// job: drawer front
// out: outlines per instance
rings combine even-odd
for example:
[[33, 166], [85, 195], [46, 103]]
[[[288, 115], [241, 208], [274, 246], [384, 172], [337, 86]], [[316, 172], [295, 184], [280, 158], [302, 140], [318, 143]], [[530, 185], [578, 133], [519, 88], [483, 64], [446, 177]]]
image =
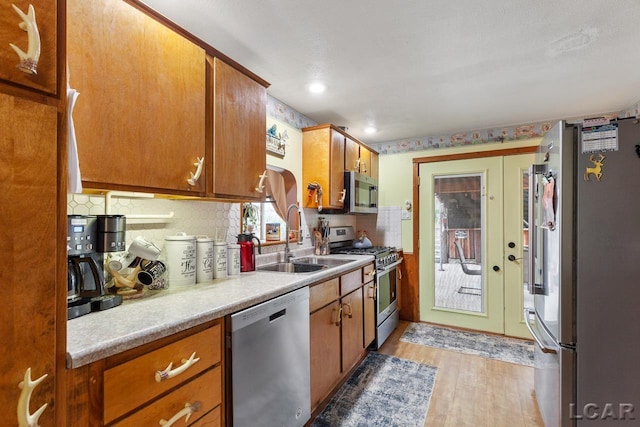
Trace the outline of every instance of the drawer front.
[[374, 280], [376, 272], [375, 271], [375, 266], [374, 264], [370, 264], [363, 267], [363, 281], [364, 283], [368, 283]]
[[361, 286], [362, 286], [362, 269], [357, 270], [341, 276], [340, 281], [341, 279], [341, 284], [340, 295], [343, 296], [351, 292]]
[[313, 312], [322, 307], [339, 298], [339, 278], [334, 279], [330, 280], [310, 287], [310, 312]]
[[[104, 422], [108, 423], [126, 413], [142, 405], [158, 395], [172, 388], [221, 361], [221, 324], [208, 329], [109, 369], [104, 372]], [[179, 368], [183, 365], [183, 360], [187, 360], [195, 351], [195, 358], [201, 358], [182, 372], [171, 378], [156, 382], [156, 372], [165, 370], [169, 364], [173, 363], [172, 370]]]
[[195, 427], [221, 427], [221, 407], [219, 406], [215, 408], [215, 409], [196, 421], [190, 426]]
[[[193, 423], [199, 418], [222, 403], [222, 386], [221, 367], [218, 366], [182, 386], [160, 399], [145, 407], [114, 425], [122, 427], [126, 426], [137, 427], [152, 426], [156, 427], [161, 425], [161, 419], [167, 421], [185, 409], [185, 404], [198, 405], [198, 410], [192, 413], [189, 419], [189, 423]], [[185, 425], [186, 411], [174, 425]]]

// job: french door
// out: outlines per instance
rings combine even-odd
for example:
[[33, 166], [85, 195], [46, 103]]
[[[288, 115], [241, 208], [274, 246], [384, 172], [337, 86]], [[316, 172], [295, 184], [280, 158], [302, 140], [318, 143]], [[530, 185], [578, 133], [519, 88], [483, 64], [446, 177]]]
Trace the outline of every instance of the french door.
[[420, 180], [419, 196], [420, 210], [419, 227], [420, 239], [420, 318], [424, 321], [514, 336], [528, 337], [522, 314], [523, 299], [526, 294], [523, 280], [526, 234], [523, 224], [526, 199], [525, 179], [523, 175], [534, 158], [529, 154], [512, 156], [457, 160], [421, 164], [419, 168]]

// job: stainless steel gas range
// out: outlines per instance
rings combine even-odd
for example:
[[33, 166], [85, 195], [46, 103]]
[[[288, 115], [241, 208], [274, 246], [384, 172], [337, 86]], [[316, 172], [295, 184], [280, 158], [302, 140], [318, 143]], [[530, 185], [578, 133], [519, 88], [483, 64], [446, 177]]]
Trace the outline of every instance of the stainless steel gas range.
[[378, 349], [395, 329], [399, 323], [398, 296], [399, 280], [400, 276], [398, 268], [402, 261], [394, 247], [374, 246], [366, 248], [357, 248], [353, 246], [355, 235], [353, 227], [331, 227], [329, 235], [330, 243], [330, 252], [334, 254], [363, 255], [374, 255], [376, 266], [375, 286], [376, 316], [376, 339], [373, 344], [374, 348]]

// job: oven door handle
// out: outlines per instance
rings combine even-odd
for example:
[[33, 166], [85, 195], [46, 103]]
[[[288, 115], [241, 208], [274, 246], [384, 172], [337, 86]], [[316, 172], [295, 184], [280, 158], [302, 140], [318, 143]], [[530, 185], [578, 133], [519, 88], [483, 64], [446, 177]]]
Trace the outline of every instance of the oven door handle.
[[384, 267], [377, 270], [378, 272], [378, 276], [383, 275], [389, 272], [393, 269], [400, 265], [403, 261], [403, 258], [399, 258], [398, 260]]

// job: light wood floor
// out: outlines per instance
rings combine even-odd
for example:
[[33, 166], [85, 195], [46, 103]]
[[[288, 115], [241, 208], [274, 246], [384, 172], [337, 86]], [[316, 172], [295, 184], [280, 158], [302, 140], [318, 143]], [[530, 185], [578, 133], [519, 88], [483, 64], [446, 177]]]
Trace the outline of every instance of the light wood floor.
[[403, 321], [379, 350], [382, 353], [436, 366], [438, 370], [426, 422], [424, 427], [462, 427], [466, 426], [481, 427], [544, 427], [535, 399], [534, 390], [533, 368], [455, 352], [403, 342], [399, 340], [408, 323]]

